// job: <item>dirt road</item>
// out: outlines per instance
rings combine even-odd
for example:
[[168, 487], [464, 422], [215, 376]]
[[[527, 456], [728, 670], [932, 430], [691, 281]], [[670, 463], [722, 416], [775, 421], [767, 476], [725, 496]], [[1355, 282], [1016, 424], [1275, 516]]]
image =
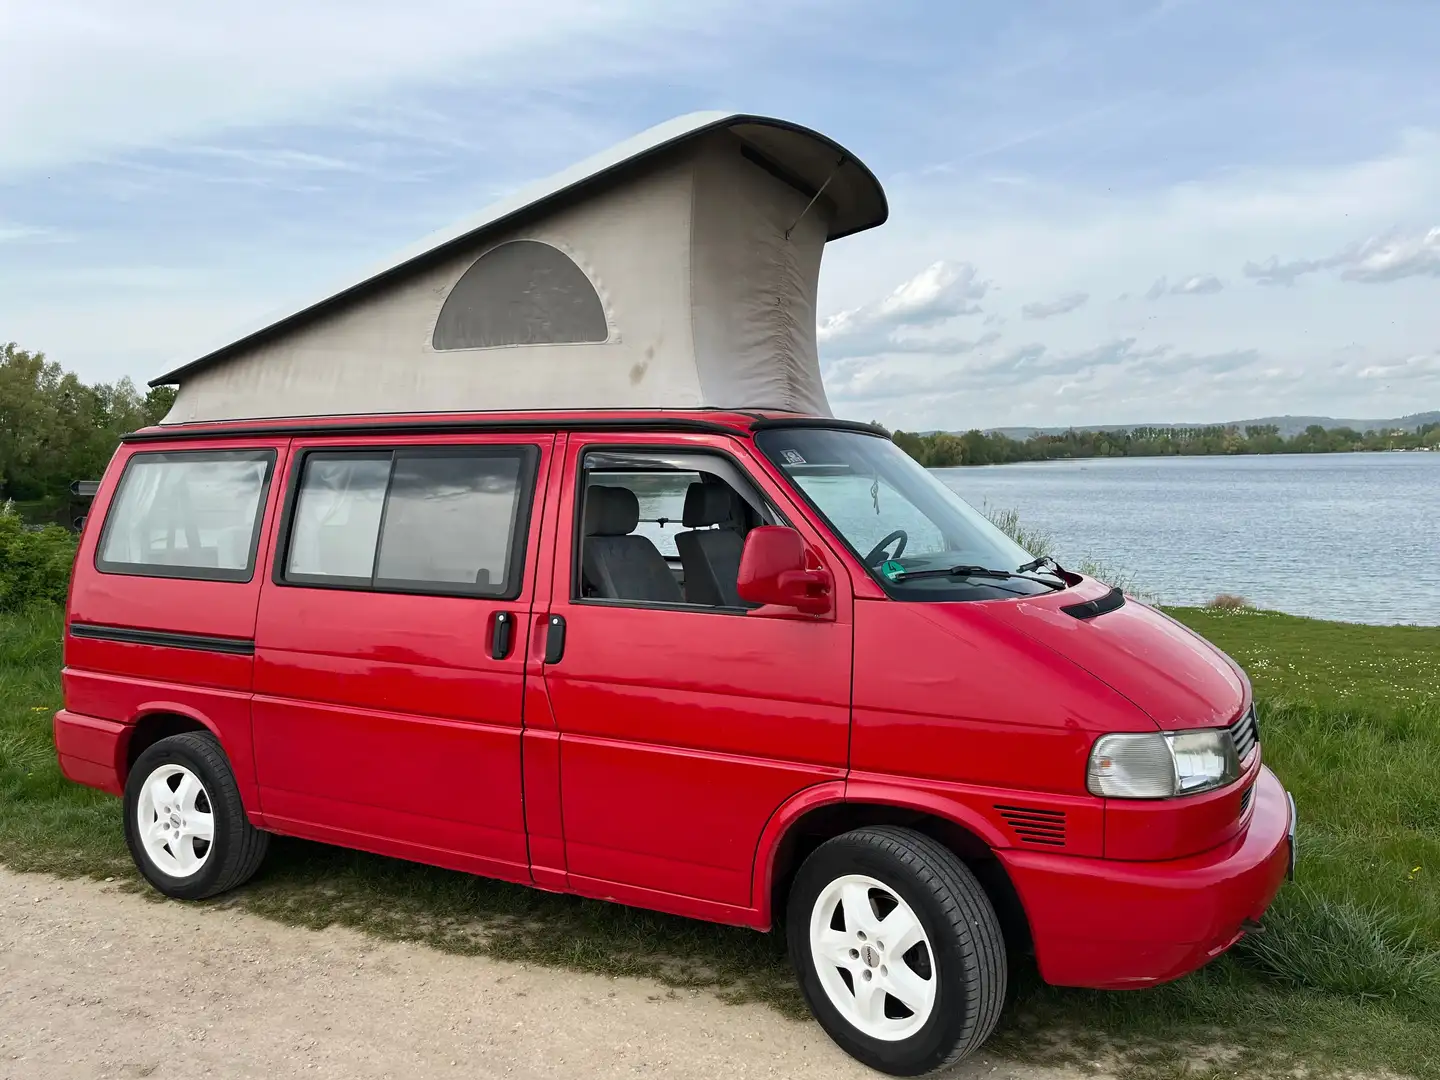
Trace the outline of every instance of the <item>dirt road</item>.
[[[763, 1006], [729, 1006], [702, 992], [671, 992], [657, 985], [443, 954], [424, 947], [381, 942], [345, 930], [306, 931], [241, 913], [149, 899], [94, 882], [67, 882], [0, 870], [0, 1077], [10, 1080], [81, 1078], [315, 1077], [509, 1078], [652, 1077], [675, 1078], [840, 1078], [876, 1076], [839, 1052], [813, 1023], [789, 1022]], [[976, 1058], [951, 1075], [1061, 1080], [1062, 1073], [1013, 1066]]]

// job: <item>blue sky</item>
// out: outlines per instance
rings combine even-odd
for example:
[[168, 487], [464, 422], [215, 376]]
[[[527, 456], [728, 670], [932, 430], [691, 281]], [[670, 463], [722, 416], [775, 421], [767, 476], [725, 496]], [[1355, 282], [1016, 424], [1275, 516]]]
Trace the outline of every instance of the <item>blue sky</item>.
[[1432, 2], [1001, 2], [754, 0], [533, 0], [527, 7], [487, 0], [216, 0], [204, 5], [168, 0], [53, 0], [11, 7], [0, 21], [7, 91], [0, 99], [0, 338], [44, 351], [88, 379], [150, 378], [258, 316], [333, 283], [505, 193], [671, 116], [703, 108], [732, 108], [778, 115], [822, 129], [863, 157], [886, 185], [893, 213], [886, 227], [833, 244], [821, 275], [820, 334], [827, 389], [837, 413], [911, 428], [1218, 420], [1273, 413], [1387, 416], [1440, 407], [1440, 7]]

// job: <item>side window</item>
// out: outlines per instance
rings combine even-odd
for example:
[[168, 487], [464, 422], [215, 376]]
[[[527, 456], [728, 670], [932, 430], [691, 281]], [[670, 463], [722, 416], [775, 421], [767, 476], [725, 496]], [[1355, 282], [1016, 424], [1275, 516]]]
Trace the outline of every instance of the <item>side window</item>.
[[287, 583], [385, 591], [470, 595], [511, 598], [519, 594], [536, 459], [530, 447], [426, 448], [393, 450], [311, 451], [303, 457], [288, 533], [282, 578]]
[[578, 599], [744, 610], [735, 585], [746, 534], [759, 524], [774, 523], [779, 519], [732, 460], [719, 454], [653, 451], [596, 451], [588, 452], [582, 460], [582, 499], [577, 547]]
[[275, 450], [141, 452], [130, 457], [106, 516], [98, 546], [96, 566], [103, 573], [226, 581], [249, 581], [253, 575], [263, 510], [276, 457]]

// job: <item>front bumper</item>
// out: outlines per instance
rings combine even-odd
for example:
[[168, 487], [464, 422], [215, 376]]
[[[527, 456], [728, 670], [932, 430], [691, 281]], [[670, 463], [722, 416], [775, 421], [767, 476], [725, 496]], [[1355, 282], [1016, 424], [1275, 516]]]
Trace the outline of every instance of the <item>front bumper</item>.
[[1246, 830], [1211, 851], [1165, 862], [1127, 862], [1073, 857], [1013, 849], [997, 852], [1008, 870], [1028, 916], [1042, 978], [1054, 985], [1111, 989], [1148, 986], [1172, 980], [1197, 969], [1229, 948], [1243, 935], [1246, 924], [1260, 919], [1295, 866], [1295, 803], [1271, 771], [1263, 766], [1255, 783], [1253, 814]]

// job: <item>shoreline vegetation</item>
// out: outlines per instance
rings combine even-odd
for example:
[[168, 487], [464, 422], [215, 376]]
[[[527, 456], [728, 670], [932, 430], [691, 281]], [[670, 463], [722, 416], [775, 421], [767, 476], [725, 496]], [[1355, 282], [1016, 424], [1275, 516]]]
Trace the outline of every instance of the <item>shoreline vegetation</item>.
[[1119, 431], [1072, 430], [1059, 434], [1037, 434], [1021, 441], [1000, 433], [975, 430], [962, 433], [937, 432], [922, 435], [898, 430], [891, 434], [896, 444], [923, 466], [935, 468], [1088, 458], [1250, 455], [1409, 451], [1440, 451], [1440, 422], [1422, 424], [1413, 429], [1359, 432], [1349, 427], [1327, 428], [1315, 424], [1287, 438], [1274, 425], [1141, 427]]

